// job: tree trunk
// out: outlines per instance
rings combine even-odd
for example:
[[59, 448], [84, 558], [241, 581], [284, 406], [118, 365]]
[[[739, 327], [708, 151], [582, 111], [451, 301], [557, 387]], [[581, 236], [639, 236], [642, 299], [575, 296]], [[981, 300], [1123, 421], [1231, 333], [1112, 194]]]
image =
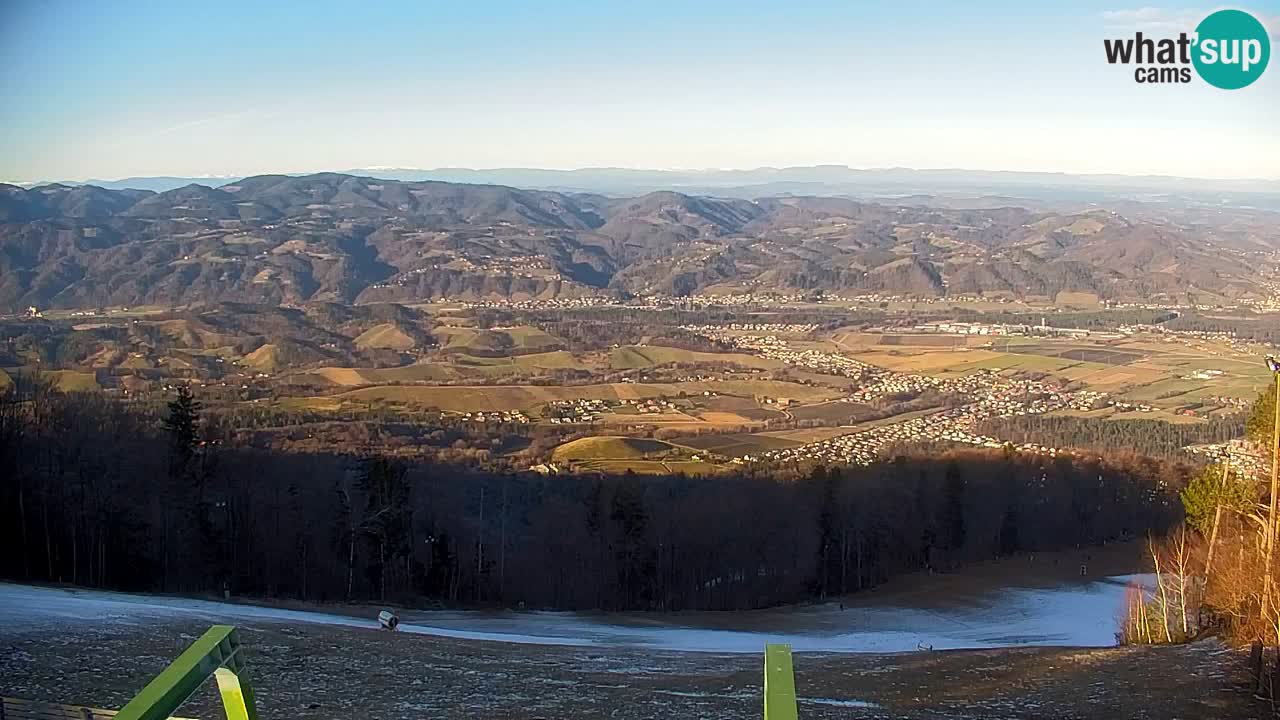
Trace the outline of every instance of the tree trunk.
[[163, 554], [162, 569], [162, 590], [167, 592], [169, 588], [169, 511], [166, 506], [162, 511], [162, 550]]
[[27, 521], [26, 519], [24, 490], [20, 479], [18, 486], [18, 502], [20, 521], [22, 544], [23, 570], [23, 575], [24, 579], [30, 579], [30, 556]]
[[78, 584], [78, 545], [77, 528], [78, 522], [74, 520], [70, 523], [71, 549], [71, 558], [72, 562], [71, 575], [71, 581], [73, 585]]
[[499, 563], [499, 600], [505, 599], [505, 554], [507, 541], [506, 536], [507, 510], [507, 501], [508, 487], [506, 481], [503, 481], [502, 490], [502, 513], [500, 525], [501, 529], [500, 534]]
[[52, 547], [48, 515], [48, 503], [46, 497], [42, 505], [46, 558], [46, 566], [47, 574], [46, 579], [50, 581], [54, 581]]
[[1168, 602], [1167, 591], [1160, 568], [1159, 555], [1156, 550], [1153, 542], [1149, 536], [1149, 545], [1153, 557], [1154, 567], [1157, 583], [1161, 598], [1161, 619], [1164, 629], [1167, 642], [1172, 643], [1171, 631], [1169, 627], [1168, 610]]
[[481, 576], [483, 564], [484, 546], [484, 530], [485, 488], [481, 485], [480, 492], [480, 499], [479, 518], [477, 536], [476, 570], [475, 583], [475, 599], [478, 603], [481, 599]]
[[346, 597], [348, 601], [352, 598], [353, 588], [354, 566], [355, 544], [355, 532], [353, 527], [349, 537], [348, 568]]
[[842, 596], [847, 593], [848, 539], [849, 532], [847, 528], [843, 528], [841, 535], [840, 592]]

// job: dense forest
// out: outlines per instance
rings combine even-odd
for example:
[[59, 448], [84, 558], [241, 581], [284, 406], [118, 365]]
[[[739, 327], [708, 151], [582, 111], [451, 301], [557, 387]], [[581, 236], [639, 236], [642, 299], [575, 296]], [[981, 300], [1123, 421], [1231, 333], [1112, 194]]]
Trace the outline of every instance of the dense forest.
[[1186, 445], [1225, 442], [1244, 433], [1246, 416], [1242, 414], [1224, 418], [1210, 418], [1207, 422], [1180, 424], [1145, 419], [1119, 420], [1038, 414], [991, 418], [979, 424], [978, 433], [1005, 439], [1016, 444], [1026, 443], [1109, 452], [1126, 450], [1149, 456], [1172, 459], [1187, 456], [1183, 449]]
[[1155, 325], [1165, 323], [1177, 317], [1177, 313], [1171, 311], [1130, 308], [1126, 309], [1090, 311], [1065, 311], [1048, 313], [1041, 311], [1014, 311], [982, 312], [960, 309], [952, 314], [952, 318], [976, 322], [1021, 325], [1040, 325], [1042, 320], [1052, 327], [1097, 330], [1113, 330], [1121, 324], [1142, 324]]
[[1183, 314], [1167, 323], [1166, 327], [1171, 330], [1195, 332], [1222, 332], [1268, 344], [1280, 345], [1280, 318], [1272, 314], [1255, 314], [1244, 311], [1240, 317], [1222, 317], [1191, 313]]
[[820, 469], [801, 477], [749, 473], [711, 478], [506, 475], [461, 466], [349, 454], [268, 452], [209, 440], [199, 401], [183, 391], [160, 413], [144, 414], [95, 394], [58, 394], [42, 384], [19, 384], [0, 401], [0, 540], [9, 551], [0, 556], [0, 576], [143, 591], [287, 597], [321, 601], [374, 600], [614, 609], [735, 609], [799, 601], [872, 586], [896, 574], [1018, 552], [1052, 549], [1164, 531], [1182, 517], [1178, 494], [1188, 468], [1132, 456], [1077, 460], [973, 452], [931, 457], [902, 457], [873, 467]]

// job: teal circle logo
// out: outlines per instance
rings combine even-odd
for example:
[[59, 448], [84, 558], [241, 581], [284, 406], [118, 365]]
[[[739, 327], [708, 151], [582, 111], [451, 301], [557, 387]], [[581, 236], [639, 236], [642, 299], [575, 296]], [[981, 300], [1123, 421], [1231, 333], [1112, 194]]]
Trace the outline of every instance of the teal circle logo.
[[1192, 60], [1197, 73], [1209, 84], [1222, 89], [1239, 89], [1251, 84], [1261, 76], [1269, 61], [1270, 41], [1266, 28], [1250, 14], [1239, 10], [1219, 10], [1207, 16], [1196, 28], [1197, 38]]

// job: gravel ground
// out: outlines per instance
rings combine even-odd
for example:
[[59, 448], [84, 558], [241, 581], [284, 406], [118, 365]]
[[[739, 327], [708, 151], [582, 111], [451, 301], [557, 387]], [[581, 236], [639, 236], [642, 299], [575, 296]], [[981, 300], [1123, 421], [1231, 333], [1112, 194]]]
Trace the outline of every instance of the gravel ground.
[[[374, 720], [433, 718], [760, 718], [762, 657], [756, 656], [507, 644], [399, 634], [350, 627], [250, 622], [240, 627], [263, 718], [367, 718]], [[801, 717], [806, 719], [865, 718], [1146, 718], [1199, 720], [1262, 717], [1268, 709], [1243, 689], [1245, 656], [1212, 641], [1187, 646], [1158, 648], [1067, 649], [1044, 648], [850, 655], [796, 654], [795, 663]], [[118, 708], [209, 625], [198, 618], [163, 618], [145, 622], [35, 629], [0, 625], [0, 695]], [[181, 712], [189, 717], [221, 717], [211, 682]]]

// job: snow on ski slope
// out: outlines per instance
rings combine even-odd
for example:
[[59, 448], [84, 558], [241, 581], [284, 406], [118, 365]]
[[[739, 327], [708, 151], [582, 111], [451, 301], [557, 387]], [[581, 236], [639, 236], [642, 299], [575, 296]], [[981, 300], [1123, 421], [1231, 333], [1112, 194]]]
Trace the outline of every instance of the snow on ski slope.
[[[871, 605], [842, 610], [833, 604], [781, 608], [738, 615], [721, 613], [595, 615], [560, 612], [473, 612], [463, 611], [403, 612], [400, 632], [473, 640], [534, 644], [646, 648], [686, 652], [757, 653], [765, 642], [790, 642], [794, 651], [840, 653], [913, 651], [923, 645], [934, 649], [991, 648], [1015, 646], [1114, 646], [1126, 584], [1130, 576], [1045, 589], [1007, 588], [990, 592], [977, 602], [941, 610]], [[150, 620], [189, 617], [248, 626], [267, 624], [326, 624], [378, 630], [376, 619], [194, 599], [17, 585], [0, 583], [0, 637], [40, 630], [63, 630], [103, 623], [144, 623]], [[749, 625], [732, 626], [734, 619], [750, 617]]]

